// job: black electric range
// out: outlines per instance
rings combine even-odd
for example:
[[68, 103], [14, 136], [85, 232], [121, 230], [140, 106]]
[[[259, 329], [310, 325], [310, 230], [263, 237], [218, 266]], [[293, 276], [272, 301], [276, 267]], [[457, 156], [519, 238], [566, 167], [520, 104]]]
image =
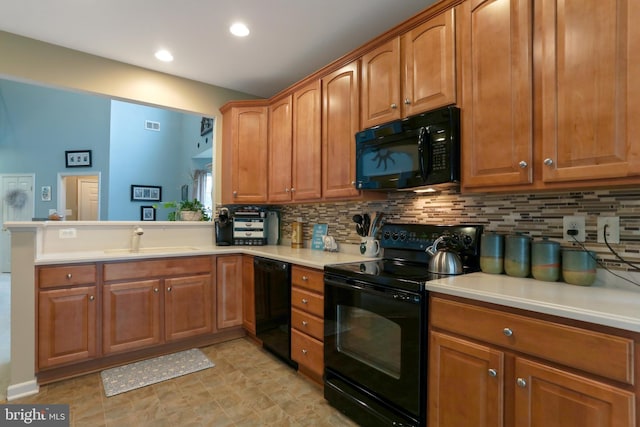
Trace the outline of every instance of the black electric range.
[[325, 272], [348, 277], [380, 285], [416, 292], [425, 291], [425, 282], [444, 277], [443, 275], [428, 272], [428, 265], [430, 256], [426, 251], [439, 236], [448, 235], [457, 248], [463, 265], [463, 273], [479, 271], [479, 248], [480, 236], [483, 229], [483, 225], [450, 225], [406, 224], [385, 224], [382, 228], [380, 238], [380, 245], [384, 250], [384, 257], [380, 259], [352, 263], [329, 265], [325, 267]]

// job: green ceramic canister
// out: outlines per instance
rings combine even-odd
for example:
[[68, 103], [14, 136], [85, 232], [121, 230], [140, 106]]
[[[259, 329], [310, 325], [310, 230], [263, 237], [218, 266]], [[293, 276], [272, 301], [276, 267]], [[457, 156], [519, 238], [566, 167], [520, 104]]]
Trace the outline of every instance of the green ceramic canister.
[[504, 236], [493, 232], [484, 233], [481, 237], [480, 250], [480, 268], [484, 273], [497, 274], [503, 273], [504, 257]]
[[597, 272], [596, 269], [596, 256], [594, 252], [590, 251], [586, 251], [579, 249], [563, 249], [562, 254], [562, 271], [563, 279], [566, 283], [583, 286], [590, 286], [595, 281]]
[[560, 276], [560, 243], [548, 240], [548, 238], [544, 237], [540, 240], [532, 242], [531, 249], [531, 272], [534, 278], [538, 280], [554, 282], [558, 280]]
[[530, 237], [521, 233], [520, 233], [505, 236], [505, 248], [504, 269], [507, 275], [515, 277], [519, 277], [523, 278], [528, 276], [530, 272]]

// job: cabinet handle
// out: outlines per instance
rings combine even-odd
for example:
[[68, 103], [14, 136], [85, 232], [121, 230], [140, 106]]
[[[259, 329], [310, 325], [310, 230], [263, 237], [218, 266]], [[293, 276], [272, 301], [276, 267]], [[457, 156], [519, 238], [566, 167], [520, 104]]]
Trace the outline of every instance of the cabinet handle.
[[295, 192], [295, 188], [292, 187], [290, 191], [293, 193]]
[[89, 300], [92, 301], [96, 300], [95, 299], [95, 296], [91, 295], [90, 297], [89, 295]]
[[289, 193], [290, 191], [290, 189], [289, 188], [285, 188], [285, 193]]
[[308, 350], [304, 349], [302, 349], [301, 351], [305, 356], [308, 352]]
[[509, 328], [504, 328], [503, 330], [503, 334], [507, 337], [511, 337], [513, 335], [513, 331]]
[[302, 280], [304, 281], [308, 281], [308, 276], [302, 276]]
[[167, 290], [169, 292], [173, 291], [172, 290], [172, 287], [168, 287]]
[[238, 193], [237, 191], [233, 191], [232, 193], [233, 197], [237, 197]]
[[545, 166], [552, 166], [554, 163], [554, 161], [550, 158], [546, 158], [543, 162]]
[[355, 186], [356, 185], [356, 181], [351, 181], [351, 185]]
[[154, 288], [154, 292], [157, 292], [155, 293], [159, 292], [159, 289], [158, 288]]
[[411, 103], [410, 99], [406, 98], [405, 97], [404, 104], [406, 105], [410, 105]]
[[397, 104], [393, 103], [390, 105], [391, 110], [392, 109], [397, 109]]
[[528, 167], [528, 163], [526, 161], [522, 160], [523, 161], [520, 161], [518, 165], [519, 165], [520, 168], [524, 169]]
[[304, 304], [308, 304], [308, 300], [304, 298], [300, 301]]
[[69, 273], [66, 275], [67, 279], [71, 279], [72, 277], [72, 275], [73, 274]]
[[308, 322], [304, 320], [303, 319], [302, 324], [303, 326], [307, 326], [308, 324]]
[[522, 378], [517, 378], [516, 383], [520, 388], [526, 388], [527, 384], [526, 380]]
[[492, 377], [496, 377], [497, 375], [497, 371], [494, 369], [489, 369], [488, 372], [489, 376]]

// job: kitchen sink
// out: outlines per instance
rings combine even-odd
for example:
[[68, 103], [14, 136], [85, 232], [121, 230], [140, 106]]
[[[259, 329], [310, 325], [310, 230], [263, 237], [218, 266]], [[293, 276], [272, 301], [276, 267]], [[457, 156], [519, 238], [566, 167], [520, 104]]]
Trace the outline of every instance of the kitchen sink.
[[130, 248], [108, 249], [104, 250], [104, 253], [109, 254], [133, 254], [138, 253], [142, 254], [157, 253], [165, 253], [186, 252], [198, 250], [198, 247], [184, 246], [171, 246], [167, 247], [156, 247], [140, 248], [136, 251]]

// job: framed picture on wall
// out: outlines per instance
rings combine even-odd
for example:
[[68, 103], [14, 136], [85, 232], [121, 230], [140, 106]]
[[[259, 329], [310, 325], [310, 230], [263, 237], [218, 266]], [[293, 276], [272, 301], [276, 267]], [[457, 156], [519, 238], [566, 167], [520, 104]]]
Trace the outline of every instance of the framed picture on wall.
[[160, 201], [161, 199], [162, 187], [158, 186], [138, 185], [131, 185], [131, 201]]
[[143, 221], [155, 221], [156, 219], [156, 209], [152, 206], [141, 206], [141, 213], [140, 220]]
[[74, 151], [65, 151], [65, 165], [67, 168], [76, 167], [92, 167], [92, 150], [76, 150]]
[[213, 118], [211, 118], [203, 117], [201, 121], [201, 136], [206, 134], [213, 131]]

